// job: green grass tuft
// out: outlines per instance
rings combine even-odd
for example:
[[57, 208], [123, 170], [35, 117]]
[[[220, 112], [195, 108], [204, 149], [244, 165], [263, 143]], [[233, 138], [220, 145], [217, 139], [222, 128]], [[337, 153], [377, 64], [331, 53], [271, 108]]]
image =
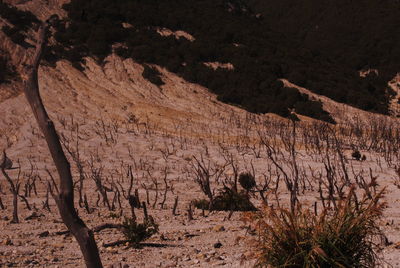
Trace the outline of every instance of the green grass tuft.
[[341, 201], [340, 205], [333, 211], [325, 211], [317, 216], [308, 210], [300, 207], [293, 212], [282, 208], [272, 208], [268, 207], [256, 214], [249, 215], [246, 219], [255, 224], [259, 237], [256, 243], [258, 250], [256, 254], [257, 260], [256, 267], [286, 267], [290, 268], [301, 267], [350, 267], [359, 268], [376, 267], [379, 263], [380, 259], [375, 250], [374, 239], [380, 236], [381, 232], [376, 221], [381, 217], [385, 203], [380, 202], [383, 192], [378, 193], [373, 199], [364, 198], [361, 202], [356, 200], [352, 189], [348, 195], [347, 199]]

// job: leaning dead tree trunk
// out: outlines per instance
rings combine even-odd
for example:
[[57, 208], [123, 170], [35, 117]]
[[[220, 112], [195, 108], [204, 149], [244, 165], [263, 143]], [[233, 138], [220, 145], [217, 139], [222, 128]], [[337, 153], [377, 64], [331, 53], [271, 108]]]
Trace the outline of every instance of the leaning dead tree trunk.
[[46, 141], [53, 160], [59, 175], [59, 191], [54, 196], [62, 219], [68, 229], [75, 237], [81, 249], [85, 261], [86, 267], [95, 268], [102, 267], [102, 263], [99, 254], [98, 248], [94, 239], [93, 232], [89, 229], [78, 215], [74, 205], [74, 201], [73, 182], [71, 172], [70, 165], [64, 153], [57, 133], [55, 129], [54, 124], [49, 117], [46, 111], [41, 98], [39, 90], [38, 77], [38, 70], [44, 48], [46, 44], [46, 36], [49, 26], [48, 21], [42, 24], [38, 34], [38, 41], [33, 58], [27, 65], [25, 70], [24, 85], [24, 93], [32, 109], [33, 113]]

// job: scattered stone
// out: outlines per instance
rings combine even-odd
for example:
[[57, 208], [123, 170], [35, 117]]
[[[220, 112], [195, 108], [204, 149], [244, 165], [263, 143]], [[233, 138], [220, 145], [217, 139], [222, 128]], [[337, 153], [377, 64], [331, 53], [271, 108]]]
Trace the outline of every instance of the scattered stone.
[[45, 215], [41, 214], [36, 213], [38, 212], [33, 212], [33, 213], [25, 218], [25, 220], [28, 220], [26, 221], [39, 218]]
[[178, 265], [177, 264], [176, 262], [170, 262], [172, 261], [166, 263], [162, 263], [160, 266], [162, 267], [169, 268], [174, 268]]
[[183, 235], [187, 238], [191, 238], [199, 235], [195, 234], [191, 234], [187, 232]]
[[222, 247], [222, 243], [218, 242], [214, 244], [214, 248], [221, 248]]
[[39, 234], [39, 238], [42, 238], [50, 236], [49, 235], [49, 231], [45, 231]]
[[235, 255], [234, 254], [234, 259], [239, 259], [239, 261], [242, 257], [244, 255], [240, 253]]
[[225, 231], [225, 227], [222, 225], [217, 225], [215, 226], [211, 229], [215, 232], [220, 232]]
[[196, 254], [200, 253], [202, 251], [199, 249], [195, 248], [194, 251]]
[[243, 260], [244, 259], [250, 259], [254, 254], [254, 253], [250, 251], [248, 251], [246, 252], [242, 255]]
[[60, 243], [56, 244], [53, 244], [52, 246], [59, 249], [63, 249], [64, 247], [64, 245]]
[[195, 256], [197, 257], [195, 258], [199, 259], [203, 259], [207, 257], [204, 253], [201, 253]]
[[166, 238], [164, 234], [161, 234], [160, 236], [160, 240], [163, 241], [165, 241], [169, 239], [167, 238]]
[[7, 246], [9, 246], [13, 245], [13, 243], [11, 239], [9, 238], [7, 238], [3, 240], [3, 244]]
[[214, 250], [211, 251], [206, 253], [209, 255], [214, 256], [217, 252]]
[[400, 249], [400, 242], [396, 242], [398, 243], [395, 243], [393, 247], [397, 249]]

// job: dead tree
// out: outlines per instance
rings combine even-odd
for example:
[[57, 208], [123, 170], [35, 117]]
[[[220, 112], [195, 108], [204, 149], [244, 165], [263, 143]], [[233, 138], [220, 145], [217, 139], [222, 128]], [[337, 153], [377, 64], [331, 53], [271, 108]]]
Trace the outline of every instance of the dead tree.
[[396, 187], [400, 189], [400, 165], [398, 168], [396, 165], [395, 172], [397, 176], [398, 177], [393, 178], [393, 182]]
[[[127, 176], [129, 177], [129, 187], [127, 192], [125, 192], [123, 185], [119, 182], [116, 183], [118, 184], [120, 188], [121, 193], [122, 191], [122, 196], [127, 200], [130, 206], [132, 218], [135, 222], [136, 220], [135, 208], [140, 208], [141, 206], [138, 189], [135, 189], [135, 193], [133, 194], [132, 194], [134, 179], [133, 173], [131, 165], [128, 165], [128, 172]], [[118, 189], [117, 185], [116, 187]]]
[[111, 192], [111, 188], [105, 186], [103, 182], [103, 174], [102, 176], [103, 170], [103, 166], [98, 167], [100, 168], [95, 167], [93, 157], [90, 158], [92, 159], [88, 162], [90, 167], [90, 176], [93, 180], [95, 183], [98, 193], [100, 193], [102, 197], [103, 203], [104, 204], [106, 205], [110, 212], [111, 211], [113, 210], [110, 202], [108, 198], [107, 192]]
[[30, 105], [36, 120], [45, 138], [51, 155], [59, 175], [59, 192], [54, 195], [56, 203], [63, 221], [67, 227], [77, 240], [80, 247], [87, 267], [94, 268], [102, 267], [102, 264], [97, 246], [92, 231], [89, 229], [78, 215], [74, 205], [74, 199], [73, 182], [70, 165], [65, 155], [53, 122], [49, 117], [42, 101], [39, 90], [38, 75], [38, 71], [43, 52], [46, 44], [49, 21], [43, 22], [38, 34], [38, 41], [36, 45], [35, 52], [32, 59], [27, 62], [24, 75], [23, 74], [24, 93]]
[[6, 170], [10, 169], [14, 169], [12, 167], [12, 162], [7, 156], [5, 151], [3, 151], [3, 159], [1, 163], [0, 164], [0, 168], [3, 174], [10, 186], [10, 189], [12, 193], [13, 197], [13, 218], [11, 222], [14, 223], [19, 223], [18, 212], [18, 200], [20, 185], [21, 185], [19, 181], [20, 175], [20, 168], [19, 171], [18, 176], [16, 182], [13, 181], [6, 171]]
[[220, 167], [208, 160], [207, 164], [203, 157], [202, 154], [199, 161], [194, 155], [193, 158], [196, 162], [191, 162], [191, 166], [195, 182], [199, 185], [202, 191], [209, 199], [209, 209], [212, 210], [214, 203], [214, 197], [215, 193], [212, 188], [212, 182], [218, 182], [225, 170], [226, 166]]
[[[297, 206], [298, 202], [298, 185], [299, 179], [298, 172], [298, 168], [295, 156], [296, 152], [294, 148], [295, 144], [293, 141], [296, 137], [285, 142], [287, 142], [290, 154], [290, 159], [286, 159], [285, 155], [277, 145], [274, 139], [269, 139], [259, 134], [261, 142], [265, 147], [268, 159], [272, 162], [278, 172], [282, 174], [286, 187], [290, 194], [290, 207], [292, 212], [294, 212]], [[291, 170], [293, 175], [292, 177], [286, 170]], [[293, 130], [293, 136], [296, 134]], [[279, 161], [281, 157], [283, 160]]]
[[179, 197], [178, 194], [175, 198], [173, 207], [172, 211], [172, 215], [174, 216], [178, 215], [176, 213], [176, 211], [178, 204]]
[[71, 157], [73, 161], [74, 162], [79, 174], [79, 181], [78, 187], [79, 199], [78, 203], [80, 207], [84, 207], [84, 196], [83, 192], [85, 175], [84, 167], [84, 163], [81, 158], [80, 149], [79, 151], [80, 146], [79, 142], [80, 138], [79, 133], [79, 124], [76, 124], [76, 140], [74, 145], [70, 144], [72, 143], [72, 138], [71, 140], [66, 137], [62, 134], [61, 135], [61, 142], [64, 147], [64, 148]]
[[6, 208], [3, 203], [0, 195], [0, 208], [3, 210], [7, 209]]
[[163, 171], [164, 175], [164, 178], [163, 178], [165, 189], [164, 188], [163, 198], [160, 204], [162, 210], [163, 208], [164, 210], [164, 207], [167, 197], [168, 190], [171, 189], [172, 192], [172, 186], [169, 186], [168, 183], [167, 179], [168, 173], [168, 169], [166, 166]]

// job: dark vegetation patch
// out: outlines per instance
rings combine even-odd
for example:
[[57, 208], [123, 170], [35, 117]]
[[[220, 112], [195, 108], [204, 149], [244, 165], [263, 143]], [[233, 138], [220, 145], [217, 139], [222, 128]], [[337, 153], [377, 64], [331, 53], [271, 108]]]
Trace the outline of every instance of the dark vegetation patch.
[[151, 66], [147, 65], [144, 65], [144, 69], [142, 73], [142, 76], [150, 82], [154, 84], [154, 85], [161, 86], [165, 84], [162, 80], [160, 76], [161, 76], [160, 72], [155, 68]]
[[[25, 41], [26, 35], [28, 30], [32, 28], [35, 24], [39, 22], [37, 18], [33, 14], [29, 12], [22, 11], [18, 9], [0, 1], [0, 17], [8, 22], [11, 25], [4, 25], [1, 29], [13, 42], [17, 44], [26, 48], [31, 47], [31, 45]], [[16, 78], [16, 72], [14, 66], [13, 67], [9, 60], [9, 55], [4, 51], [0, 51], [0, 83], [7, 83]]]
[[255, 211], [256, 209], [250, 200], [249, 196], [246, 192], [242, 191], [236, 191], [226, 186], [214, 199], [212, 209], [218, 210], [229, 211]]
[[125, 218], [122, 224], [123, 228], [123, 233], [125, 237], [130, 244], [135, 247], [139, 247], [141, 242], [149, 238], [158, 232], [159, 225], [156, 223], [152, 217], [148, 218], [150, 219], [146, 219], [142, 222], [144, 223], [139, 223], [135, 220], [137, 219], [129, 218]]
[[10, 65], [7, 57], [6, 57], [4, 52], [0, 50], [0, 84], [3, 83], [7, 83], [11, 81], [15, 76], [15, 71], [13, 67], [13, 66]]
[[25, 48], [33, 47], [25, 41], [27, 35], [27, 31], [32, 28], [36, 24], [40, 21], [30, 12], [20, 10], [1, 1], [0, 4], [0, 17], [7, 20], [12, 26], [4, 25], [1, 30], [15, 43]]
[[[56, 39], [60, 45], [54, 46], [48, 54], [48, 60], [67, 59], [81, 70], [84, 57], [91, 56], [102, 62], [105, 57], [112, 52], [112, 44], [123, 43], [115, 52], [123, 58], [132, 58], [140, 63], [160, 65], [190, 81], [203, 85], [218, 95], [219, 100], [237, 105], [257, 114], [270, 112], [288, 117], [290, 108], [295, 108], [297, 113], [332, 122], [330, 115], [323, 110], [321, 104], [292, 88], [286, 88], [278, 79], [285, 78], [312, 91], [365, 110], [388, 114], [388, 101], [392, 94], [386, 84], [400, 68], [399, 38], [396, 28], [400, 25], [398, 16], [399, 2], [394, 0], [370, 2], [365, 0], [347, 1], [315, 1], [275, 0], [271, 1], [251, 0], [244, 1], [234, 0], [184, 0], [163, 1], [147, 0], [116, 1], [95, 0], [72, 0], [65, 8], [69, 16], [69, 24], [61, 23], [57, 25]], [[183, 30], [196, 37], [193, 42], [182, 37], [178, 39], [173, 36], [160, 36], [157, 32], [158, 26], [174, 30]], [[205, 66], [204, 62], [233, 63], [234, 70], [219, 68], [214, 70]], [[360, 79], [359, 70], [374, 68], [379, 69], [379, 75], [372, 74]], [[132, 24], [133, 28], [123, 28], [122, 23]]]
[[[393, 93], [386, 84], [400, 71], [400, 37], [397, 33], [400, 25], [400, 18], [398, 14], [400, 7], [400, 2], [395, 0], [379, 1], [355, 0], [357, 1], [331, 0], [320, 1], [316, 0], [304, 1], [288, 0], [270, 1], [248, 0], [254, 11], [261, 14], [263, 19], [262, 23], [297, 41], [301, 44], [298, 51], [305, 62], [294, 68], [298, 70], [286, 76], [293, 82], [309, 89], [316, 93], [328, 96], [338, 101], [347, 103], [365, 110], [387, 114], [388, 110], [388, 100]], [[365, 78], [359, 77], [359, 70], [378, 69], [379, 76], [372, 72]]]
[[211, 203], [209, 200], [203, 199], [194, 200], [193, 204], [196, 208], [204, 210], [229, 211], [257, 211], [256, 207], [252, 203], [248, 194], [244, 191], [236, 191], [228, 187], [224, 187], [219, 194], [215, 196], [214, 200]]

